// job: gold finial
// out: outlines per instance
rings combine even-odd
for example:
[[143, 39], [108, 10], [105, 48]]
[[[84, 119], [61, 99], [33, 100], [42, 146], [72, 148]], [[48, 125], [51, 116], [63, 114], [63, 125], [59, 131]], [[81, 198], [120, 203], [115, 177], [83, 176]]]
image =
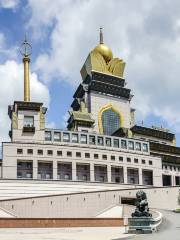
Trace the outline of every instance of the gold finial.
[[30, 100], [30, 87], [29, 70], [30, 56], [32, 52], [32, 48], [30, 44], [28, 43], [26, 34], [25, 33], [25, 38], [23, 43], [22, 44], [20, 49], [20, 53], [21, 53], [23, 57], [24, 69], [24, 100], [25, 102], [29, 102]]
[[102, 29], [104, 28], [100, 27], [100, 44], [103, 44], [103, 33]]

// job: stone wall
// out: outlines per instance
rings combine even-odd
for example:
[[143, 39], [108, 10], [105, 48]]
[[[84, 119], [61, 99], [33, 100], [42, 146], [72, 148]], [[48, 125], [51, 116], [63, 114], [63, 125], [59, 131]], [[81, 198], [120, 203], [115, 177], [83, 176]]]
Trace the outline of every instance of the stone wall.
[[[0, 200], [0, 207], [7, 210], [18, 217], [24, 217], [37, 218], [41, 217], [50, 218], [56, 218], [60, 217], [65, 218], [72, 217], [76, 218], [87, 217], [94, 217], [100, 212], [108, 207], [117, 205], [121, 204], [122, 198], [132, 199], [136, 197], [136, 193], [139, 189], [122, 189], [118, 190], [100, 191], [93, 192], [79, 193], [59, 195], [55, 195], [43, 197], [38, 197], [21, 199], [11, 200]], [[156, 188], [152, 188], [142, 189], [146, 192], [150, 208], [174, 210], [178, 207], [178, 203], [179, 187], [158, 187]]]
[[43, 228], [47, 227], [50, 228], [56, 227], [54, 228], [65, 227], [116, 227], [123, 226], [123, 219], [121, 218], [103, 218], [99, 219], [89, 218], [65, 218], [57, 219], [59, 218], [53, 219], [48, 219], [42, 218], [38, 219], [28, 218], [14, 218], [16, 219], [8, 218], [0, 218], [0, 228]]

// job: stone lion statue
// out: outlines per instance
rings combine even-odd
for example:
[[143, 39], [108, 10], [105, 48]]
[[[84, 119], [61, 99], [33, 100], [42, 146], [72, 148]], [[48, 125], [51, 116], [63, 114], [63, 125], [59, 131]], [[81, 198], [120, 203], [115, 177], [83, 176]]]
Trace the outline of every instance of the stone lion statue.
[[149, 212], [148, 204], [147, 199], [146, 193], [143, 191], [141, 190], [137, 192], [136, 195], [136, 208], [134, 212], [133, 214], [132, 212], [132, 217], [152, 217], [152, 216]]

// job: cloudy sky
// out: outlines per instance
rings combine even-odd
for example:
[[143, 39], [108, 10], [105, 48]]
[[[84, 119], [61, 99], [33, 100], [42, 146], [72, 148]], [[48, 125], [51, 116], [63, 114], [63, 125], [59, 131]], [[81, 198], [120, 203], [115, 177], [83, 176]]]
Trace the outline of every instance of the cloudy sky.
[[177, 134], [177, 143], [180, 147], [180, 0], [110, 0], [106, 1], [102, 0], [0, 0], [0, 116], [0, 141], [8, 140], [8, 132], [10, 124], [7, 114], [8, 104], [12, 104], [14, 100], [23, 100], [23, 73], [22, 58], [19, 52], [19, 47], [26, 32], [33, 48], [33, 53], [31, 59], [31, 100], [43, 102], [48, 108], [46, 127], [64, 128], [68, 110], [72, 100], [73, 93], [81, 80], [79, 71], [89, 52], [97, 45], [99, 36], [99, 27], [103, 26], [105, 44], [110, 46], [115, 57], [123, 58], [126, 63], [125, 75], [128, 86], [134, 95], [132, 104], [136, 109], [136, 119], [139, 125], [143, 119], [145, 125], [149, 126], [153, 125], [162, 126]]

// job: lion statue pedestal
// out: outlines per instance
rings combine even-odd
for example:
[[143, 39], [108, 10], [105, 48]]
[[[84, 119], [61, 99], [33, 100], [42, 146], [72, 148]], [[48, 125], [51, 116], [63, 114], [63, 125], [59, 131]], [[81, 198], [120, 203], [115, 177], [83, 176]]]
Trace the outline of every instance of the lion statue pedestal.
[[128, 233], [152, 233], [152, 229], [151, 224], [153, 223], [153, 219], [151, 213], [150, 215], [148, 205], [146, 193], [143, 191], [141, 190], [136, 193], [136, 208], [134, 212], [130, 215], [133, 217], [128, 219], [129, 228]]

